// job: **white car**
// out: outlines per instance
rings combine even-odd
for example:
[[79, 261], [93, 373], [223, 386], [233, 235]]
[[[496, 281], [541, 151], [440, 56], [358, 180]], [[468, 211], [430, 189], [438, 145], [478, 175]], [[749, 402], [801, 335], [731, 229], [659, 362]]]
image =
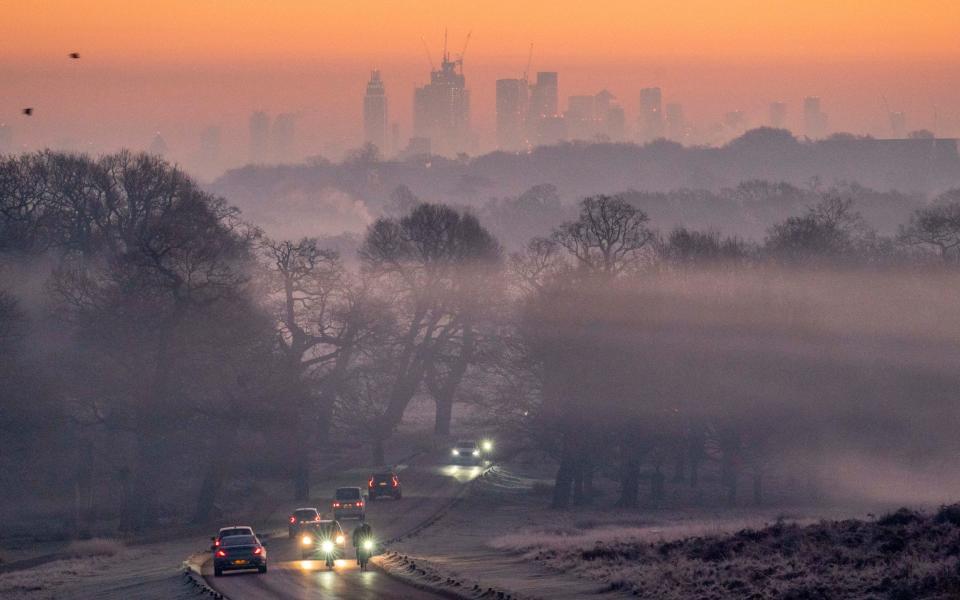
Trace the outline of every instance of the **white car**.
[[477, 466], [484, 464], [481, 450], [477, 441], [467, 441], [461, 441], [456, 444], [452, 450], [452, 460], [454, 464]]

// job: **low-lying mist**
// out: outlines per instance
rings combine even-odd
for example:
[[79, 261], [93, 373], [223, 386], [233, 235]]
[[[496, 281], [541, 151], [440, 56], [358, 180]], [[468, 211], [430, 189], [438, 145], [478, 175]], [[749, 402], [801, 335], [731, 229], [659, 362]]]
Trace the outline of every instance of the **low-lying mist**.
[[632, 280], [567, 282], [527, 307], [523, 328], [536, 356], [542, 361], [544, 381], [543, 414], [575, 430], [595, 432], [618, 455], [631, 452], [655, 463], [671, 461], [694, 430], [706, 439], [706, 454], [716, 454], [734, 485], [738, 474], [795, 476], [815, 482], [816, 496], [875, 502], [940, 503], [960, 495], [960, 480], [955, 463], [960, 445], [956, 432], [960, 410], [957, 365], [960, 358], [960, 319], [952, 293], [960, 283], [956, 272], [932, 269], [804, 269], [760, 267], [655, 273]]

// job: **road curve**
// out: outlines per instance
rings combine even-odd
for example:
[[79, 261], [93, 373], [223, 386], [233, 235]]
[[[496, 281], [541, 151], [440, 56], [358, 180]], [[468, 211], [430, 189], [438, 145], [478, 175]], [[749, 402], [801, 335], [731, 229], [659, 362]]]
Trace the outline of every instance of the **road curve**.
[[[347, 549], [347, 559], [338, 560], [333, 570], [328, 570], [322, 561], [300, 560], [300, 551], [294, 540], [288, 539], [285, 531], [277, 531], [268, 541], [269, 572], [261, 575], [254, 572], [225, 573], [222, 577], [213, 577], [211, 561], [206, 562], [202, 572], [208, 584], [231, 600], [242, 600], [256, 598], [297, 599], [311, 598], [376, 599], [434, 599], [447, 597], [412, 587], [374, 568], [362, 573], [353, 560], [353, 547]], [[447, 507], [466, 483], [482, 473], [480, 467], [457, 467], [437, 464], [436, 457], [421, 457], [401, 472], [405, 495], [400, 501], [378, 500], [368, 504], [367, 518], [378, 540], [388, 540], [405, 534], [417, 528]], [[356, 524], [347, 520], [343, 525], [348, 534]]]

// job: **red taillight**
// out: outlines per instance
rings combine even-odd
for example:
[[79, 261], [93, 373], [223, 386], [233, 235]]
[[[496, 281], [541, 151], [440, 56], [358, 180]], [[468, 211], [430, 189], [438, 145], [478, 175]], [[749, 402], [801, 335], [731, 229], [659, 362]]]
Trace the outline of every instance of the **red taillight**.
[[368, 487], [373, 488], [374, 486], [374, 479], [372, 476], [368, 481]]
[[253, 550], [253, 554], [256, 555], [261, 555], [263, 551], [264, 550], [260, 547], [258, 547]]
[[225, 557], [227, 556], [226, 552], [222, 549], [220, 549], [216, 551], [215, 556], [220, 557]]
[[341, 506], [340, 502], [333, 502], [333, 508], [338, 508]]
[[399, 482], [397, 477], [393, 475], [392, 480], [392, 485], [393, 487], [397, 487], [399, 486]]
[[358, 501], [356, 504], [357, 507], [363, 507], [363, 501]]
[[294, 516], [290, 516], [289, 519], [289, 523], [293, 524], [296, 523], [296, 517]]
[[221, 540], [218, 538], [214, 540], [214, 545], [215, 547], [219, 547], [221, 543]]

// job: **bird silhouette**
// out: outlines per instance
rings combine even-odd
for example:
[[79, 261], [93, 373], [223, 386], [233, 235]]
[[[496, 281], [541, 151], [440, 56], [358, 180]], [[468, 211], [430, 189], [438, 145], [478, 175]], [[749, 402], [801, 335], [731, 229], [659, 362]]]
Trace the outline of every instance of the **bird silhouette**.
[[22, 110], [22, 113], [27, 116], [32, 116], [33, 112], [34, 109], [31, 107], [27, 107]]
[[72, 59], [78, 59], [80, 58], [80, 54], [76, 52], [73, 52], [69, 54], [69, 57]]

